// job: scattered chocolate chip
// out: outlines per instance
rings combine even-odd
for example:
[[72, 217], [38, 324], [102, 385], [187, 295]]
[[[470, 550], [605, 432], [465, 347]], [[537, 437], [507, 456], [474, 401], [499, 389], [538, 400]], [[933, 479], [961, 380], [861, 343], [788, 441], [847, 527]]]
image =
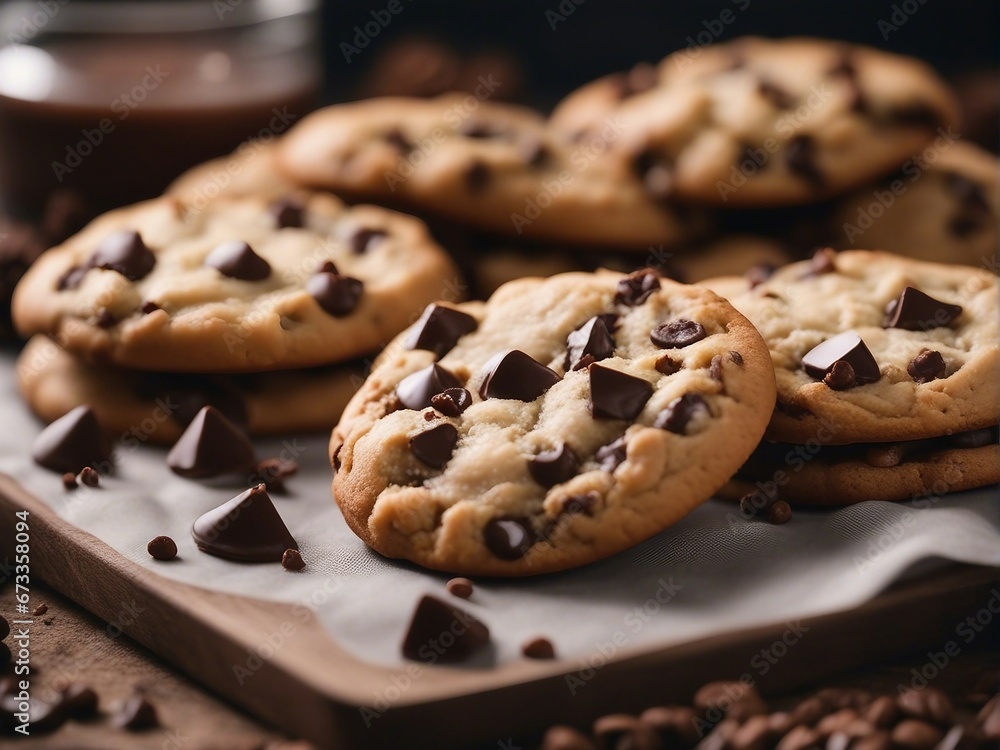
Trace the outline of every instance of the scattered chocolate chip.
[[489, 520], [484, 529], [484, 540], [487, 547], [495, 556], [503, 560], [513, 561], [522, 558], [536, 541], [535, 535], [527, 518], [500, 518]]
[[817, 154], [815, 141], [811, 135], [798, 135], [790, 140], [785, 147], [785, 154], [786, 162], [791, 172], [802, 178], [813, 187], [820, 188], [825, 185], [825, 180], [816, 163]]
[[449, 580], [446, 585], [447, 591], [454, 596], [464, 599], [470, 598], [473, 593], [474, 589], [472, 581], [467, 578], [461, 577], [457, 577]]
[[465, 182], [470, 192], [475, 193], [482, 192], [490, 182], [491, 174], [489, 167], [483, 162], [475, 159], [467, 168], [465, 172]]
[[593, 316], [584, 325], [570, 333], [567, 338], [567, 350], [564, 367], [567, 371], [581, 369], [591, 363], [603, 360], [614, 355], [615, 343], [607, 324], [606, 316]]
[[[818, 380], [824, 379], [838, 361], [843, 361], [850, 365], [854, 374], [854, 384], [860, 385], [877, 381], [881, 377], [878, 365], [868, 348], [860, 337], [851, 330], [837, 335], [821, 343], [808, 352], [802, 359], [803, 368], [807, 374]], [[841, 367], [841, 378], [845, 372]]]
[[298, 545], [288, 530], [269, 497], [264, 484], [258, 484], [199, 517], [193, 524], [192, 533], [199, 550], [220, 557], [239, 561], [254, 562], [280, 562], [286, 549], [297, 549]]
[[61, 692], [61, 701], [63, 710], [67, 717], [78, 721], [89, 719], [97, 715], [99, 703], [98, 695], [89, 685], [78, 682], [72, 682]]
[[470, 392], [464, 388], [457, 387], [453, 387], [436, 394], [431, 397], [431, 405], [445, 416], [454, 417], [460, 416], [472, 403], [472, 397]]
[[513, 399], [531, 403], [561, 379], [559, 375], [520, 350], [510, 350], [496, 355], [482, 369], [487, 373], [480, 388], [480, 396], [484, 399], [494, 398]]
[[236, 240], [223, 243], [214, 248], [203, 261], [203, 265], [215, 269], [224, 276], [240, 280], [251, 281], [258, 281], [268, 278], [271, 273], [271, 268], [268, 262], [254, 251], [246, 242]]
[[417, 434], [410, 438], [409, 445], [412, 454], [423, 463], [435, 469], [442, 469], [451, 458], [458, 440], [458, 433], [456, 428], [447, 422]]
[[591, 397], [590, 402], [591, 412], [594, 418], [635, 420], [653, 393], [652, 385], [646, 380], [595, 363], [589, 369], [590, 389]]
[[47, 613], [48, 609], [47, 604], [41, 604], [32, 611], [32, 615], [35, 617], [40, 617]]
[[32, 455], [35, 462], [44, 467], [61, 473], [78, 471], [82, 466], [94, 466], [109, 463], [111, 459], [111, 451], [110, 442], [102, 430], [91, 407], [82, 404], [48, 425], [33, 442]]
[[287, 197], [274, 201], [269, 208], [270, 213], [274, 218], [277, 228], [301, 228], [304, 224], [304, 205], [300, 200], [291, 197]]
[[655, 362], [655, 369], [659, 372], [665, 375], [671, 375], [682, 369], [682, 364], [677, 362], [668, 354], [664, 354]]
[[548, 660], [555, 658], [555, 650], [553, 644], [547, 639], [543, 637], [538, 637], [525, 642], [521, 647], [521, 651], [524, 656], [531, 659]]
[[727, 354], [731, 362], [738, 366], [742, 366], [744, 364], [744, 360], [742, 356], [739, 352], [735, 351], [731, 351]]
[[942, 302], [908, 285], [896, 300], [891, 301], [886, 308], [885, 328], [896, 328], [913, 331], [924, 331], [935, 328], [947, 326], [962, 313], [962, 306]]
[[465, 661], [490, 643], [489, 629], [471, 614], [445, 601], [426, 595], [418, 602], [402, 645], [402, 653], [407, 659], [429, 663], [452, 663]]
[[916, 383], [926, 383], [945, 376], [946, 364], [940, 352], [924, 349], [907, 365], [907, 372]]
[[660, 283], [657, 273], [650, 269], [642, 269], [631, 274], [618, 282], [614, 302], [630, 306], [637, 306], [644, 303], [652, 294], [660, 289]]
[[350, 242], [352, 250], [355, 254], [361, 255], [366, 253], [371, 250], [384, 240], [389, 235], [385, 230], [361, 227], [353, 232], [350, 238]]
[[395, 394], [401, 406], [406, 409], [421, 410], [432, 406], [432, 397], [450, 389], [461, 389], [462, 384], [454, 374], [436, 363], [410, 374], [399, 382], [395, 390]]
[[671, 401], [655, 420], [652, 426], [680, 435], [686, 435], [691, 422], [697, 418], [703, 418], [712, 416], [708, 404], [702, 395], [695, 393], [687, 393]]
[[304, 569], [305, 563], [299, 551], [293, 548], [289, 548], [284, 551], [281, 558], [281, 564], [284, 569], [292, 571], [298, 571]]
[[663, 200], [670, 196], [674, 186], [674, 179], [672, 171], [663, 158], [651, 151], [645, 150], [636, 155], [633, 161], [633, 167], [640, 178], [647, 194], [655, 200]]
[[564, 482], [576, 476], [580, 463], [577, 455], [569, 445], [564, 442], [557, 447], [546, 451], [542, 451], [527, 461], [529, 473], [538, 484], [547, 489]]
[[354, 311], [359, 303], [364, 290], [363, 282], [355, 278], [343, 276], [329, 272], [321, 272], [310, 277], [306, 283], [306, 290], [317, 302], [323, 310], [334, 317], [345, 317]]
[[175, 559], [178, 553], [178, 549], [174, 540], [168, 536], [160, 535], [152, 539], [147, 545], [147, 553], [156, 560], [167, 561]]
[[751, 289], [755, 288], [771, 277], [775, 271], [775, 267], [763, 264], [758, 264], [747, 269], [744, 273], [744, 277]]
[[146, 246], [138, 232], [127, 230], [122, 230], [109, 235], [101, 242], [89, 261], [89, 267], [115, 271], [132, 281], [136, 281], [145, 277], [155, 267], [156, 257]]
[[600, 469], [608, 473], [612, 473], [620, 464], [624, 462], [627, 456], [627, 445], [625, 435], [623, 435], [613, 441], [597, 449], [595, 453], [595, 458]]
[[119, 322], [115, 315], [105, 308], [102, 308], [97, 316], [96, 321], [97, 326], [103, 329], [107, 329], [111, 328]]
[[81, 484], [91, 487], [98, 487], [100, 484], [100, 478], [98, 472], [89, 466], [85, 466], [80, 472], [76, 480]]
[[139, 311], [144, 315], [148, 315], [162, 308], [156, 303], [151, 301], [147, 301], [143, 303]]
[[762, 79], [758, 83], [758, 91], [762, 97], [768, 101], [775, 107], [779, 109], [790, 109], [795, 105], [796, 99], [793, 95], [772, 82]]
[[139, 732], [157, 727], [159, 723], [156, 709], [142, 694], [136, 693], [127, 699], [122, 705], [115, 719], [116, 726], [132, 732]]
[[650, 338], [653, 344], [662, 349], [669, 349], [684, 348], [705, 338], [707, 333], [699, 323], [684, 319], [678, 319], [661, 324], [651, 331]]
[[834, 363], [822, 381], [833, 390], [843, 390], [848, 389], [856, 385], [856, 375], [852, 366], [848, 361], [840, 360]]
[[768, 508], [768, 521], [773, 524], [782, 524], [787, 522], [791, 518], [792, 512], [790, 505], [784, 500], [777, 500]]
[[86, 266], [73, 266], [66, 271], [57, 281], [56, 288], [59, 291], [70, 290], [78, 288], [82, 281], [88, 269]]
[[597, 746], [585, 735], [571, 727], [558, 725], [548, 729], [543, 739], [540, 750], [597, 750]]
[[62, 478], [62, 482], [64, 489], [69, 490], [75, 489], [78, 487], [78, 483], [76, 479], [76, 475], [71, 472], [64, 473]]
[[383, 136], [384, 141], [393, 146], [399, 151], [405, 154], [412, 150], [414, 146], [410, 140], [405, 136], [401, 130], [397, 128], [393, 128], [385, 133]]
[[476, 319], [465, 313], [455, 309], [432, 303], [424, 311], [420, 318], [407, 334], [404, 344], [405, 348], [433, 351], [439, 359], [453, 348], [461, 337], [475, 330], [478, 326]]
[[199, 479], [249, 471], [253, 468], [257, 461], [254, 449], [244, 434], [214, 406], [204, 406], [194, 418], [167, 455], [167, 464], [174, 473], [187, 478]]

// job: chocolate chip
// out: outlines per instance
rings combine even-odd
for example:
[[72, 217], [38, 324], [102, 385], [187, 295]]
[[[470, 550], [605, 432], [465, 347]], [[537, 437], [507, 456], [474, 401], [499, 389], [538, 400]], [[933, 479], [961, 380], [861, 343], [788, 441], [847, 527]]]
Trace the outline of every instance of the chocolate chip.
[[555, 652], [553, 644], [547, 639], [543, 637], [538, 637], [530, 640], [521, 645], [521, 651], [524, 656], [531, 659], [546, 660], [555, 659]]
[[335, 263], [331, 260], [325, 260], [320, 263], [315, 273], [317, 274], [328, 273], [336, 275], [339, 275], [339, 271]]
[[727, 354], [731, 362], [738, 366], [743, 366], [744, 360], [741, 354], [737, 351], [731, 351]]
[[782, 524], [787, 522], [791, 518], [792, 512], [790, 505], [784, 500], [777, 500], [768, 508], [768, 521], [773, 524]]
[[396, 387], [395, 394], [401, 406], [406, 409], [419, 410], [431, 407], [433, 403], [433, 397], [450, 389], [461, 389], [462, 383], [448, 370], [435, 363], [411, 374], [404, 378]]
[[567, 515], [591, 515], [601, 499], [599, 494], [593, 491], [585, 493], [567, 496], [562, 502], [559, 513]]
[[334, 317], [345, 317], [354, 311], [360, 301], [364, 288], [363, 282], [357, 279], [328, 272], [321, 272], [310, 277], [306, 283], [306, 290], [317, 302], [323, 310]]
[[277, 200], [270, 205], [269, 210], [275, 221], [277, 228], [300, 228], [304, 226], [304, 216], [305, 208], [303, 204], [300, 200], [290, 197]]
[[130, 230], [116, 232], [105, 237], [89, 260], [89, 267], [115, 271], [132, 281], [136, 281], [145, 277], [155, 267], [156, 257], [146, 246], [138, 233]]
[[796, 104], [796, 98], [791, 94], [772, 82], [762, 79], [758, 83], [758, 91], [762, 97], [768, 101], [775, 107], [779, 109], [790, 109]]
[[618, 466], [625, 461], [627, 454], [627, 446], [625, 434], [613, 441], [597, 449], [595, 453], [595, 458], [600, 469], [608, 473], [613, 473]]
[[467, 578], [461, 577], [456, 577], [448, 581], [446, 585], [447, 591], [454, 596], [464, 599], [470, 598], [474, 591], [474, 587], [472, 581]]
[[79, 682], [72, 682], [61, 692], [61, 699], [62, 709], [67, 717], [79, 721], [88, 719], [97, 715], [99, 703], [98, 695], [89, 685]]
[[493, 555], [503, 560], [512, 561], [522, 558], [536, 541], [536, 537], [527, 518], [499, 518], [490, 520], [484, 528], [484, 542]]
[[787, 165], [792, 173], [802, 178], [812, 186], [816, 188], [822, 188], [825, 184], [825, 180], [816, 163], [816, 144], [812, 136], [806, 135], [799, 135], [790, 140], [785, 148], [785, 156]]
[[699, 323], [684, 319], [679, 319], [658, 325], [650, 334], [650, 339], [655, 346], [664, 349], [684, 348], [701, 340], [706, 337], [705, 329]]
[[206, 406], [201, 409], [169, 452], [167, 458], [168, 467], [177, 474], [187, 478], [205, 478], [250, 471], [257, 461], [254, 449], [244, 434], [215, 407]]
[[91, 407], [82, 405], [75, 408], [46, 427], [33, 442], [32, 453], [34, 461], [45, 468], [62, 473], [69, 472], [77, 472], [82, 466], [95, 466], [111, 462], [111, 448], [109, 440], [102, 430]]
[[700, 394], [692, 393], [687, 393], [670, 402], [666, 408], [659, 414], [654, 422], [653, 426], [673, 433], [682, 435], [687, 434], [687, 429], [693, 420], [700, 417], [710, 417], [711, 413], [708, 404]]
[[64, 489], [69, 490], [76, 489], [78, 485], [75, 474], [71, 472], [67, 472], [63, 474], [62, 481]]
[[214, 248], [205, 258], [203, 265], [215, 269], [224, 276], [240, 280], [251, 281], [258, 281], [268, 278], [271, 273], [271, 268], [268, 262], [260, 256], [245, 242], [236, 240], [223, 243]]
[[447, 422], [417, 434], [410, 438], [409, 443], [410, 450], [416, 458], [426, 465], [436, 469], [442, 469], [451, 458], [458, 440], [458, 433], [456, 428]]
[[281, 564], [284, 569], [291, 571], [298, 571], [304, 569], [305, 563], [299, 551], [293, 548], [289, 548], [284, 551], [281, 558]]
[[636, 155], [633, 161], [633, 167], [641, 179], [646, 192], [653, 200], [663, 200], [671, 195], [674, 185], [674, 179], [672, 171], [664, 159], [651, 151], [643, 151]]
[[924, 349], [907, 365], [907, 372], [916, 383], [926, 383], [945, 376], [946, 364], [940, 352]]
[[833, 390], [845, 390], [855, 386], [857, 384], [855, 371], [850, 363], [843, 360], [839, 360], [834, 363], [822, 381]]
[[[849, 331], [837, 335], [816, 346], [805, 355], [802, 360], [803, 367], [807, 374], [818, 380], [824, 379], [838, 361], [843, 361], [851, 366], [854, 376], [854, 384], [859, 385], [877, 381], [880, 376], [878, 364], [861, 338], [855, 332]], [[841, 368], [842, 377], [846, 370]]]
[[85, 466], [80, 472], [77, 479], [80, 484], [94, 488], [100, 486], [100, 478], [98, 472], [89, 466]]
[[472, 403], [472, 397], [470, 392], [463, 388], [453, 387], [455, 388], [448, 388], [441, 392], [436, 394], [431, 397], [431, 405], [445, 416], [454, 417], [460, 416]]
[[385, 230], [368, 228], [361, 227], [354, 231], [350, 238], [351, 248], [354, 253], [360, 255], [364, 254], [371, 250], [385, 239], [389, 235]]
[[652, 294], [661, 288], [658, 276], [655, 271], [648, 269], [642, 269], [631, 274], [618, 282], [615, 298], [615, 302], [629, 306], [637, 306], [644, 303]]
[[739, 505], [740, 511], [742, 516], [748, 519], [755, 517], [760, 511], [767, 511], [776, 500], [774, 496], [762, 490], [759, 489], [755, 491], [744, 495], [740, 498]]
[[147, 545], [147, 553], [156, 560], [167, 561], [175, 559], [178, 553], [178, 549], [176, 544], [173, 539], [167, 536], [161, 535], [152, 539]]
[[404, 342], [404, 348], [433, 351], [439, 359], [452, 349], [461, 337], [475, 330], [478, 326], [476, 319], [464, 312], [440, 305], [430, 304], [424, 311], [420, 318], [409, 331]]
[[653, 392], [652, 384], [645, 380], [614, 369], [595, 364], [589, 368], [591, 398], [590, 403], [592, 416], [599, 418], [634, 420], [640, 413]]
[[[582, 326], [570, 333], [567, 339], [567, 352], [564, 366], [567, 371], [581, 369], [591, 362], [603, 360], [614, 355], [615, 343], [607, 323], [607, 316], [599, 315], [591, 318]], [[582, 360], [589, 355], [589, 360], [586, 364]]]
[[907, 286], [901, 293], [899, 297], [887, 304], [885, 328], [897, 328], [913, 331], [924, 331], [935, 328], [947, 326], [962, 313], [963, 307], [940, 301], [911, 286]]
[[479, 160], [474, 160], [467, 168], [465, 172], [465, 183], [471, 193], [478, 193], [484, 190], [490, 182], [491, 174], [489, 167], [483, 162]]
[[143, 695], [135, 693], [122, 704], [114, 723], [119, 727], [128, 731], [137, 732], [154, 728], [158, 726], [159, 722], [156, 709]]
[[151, 301], [147, 301], [142, 304], [140, 311], [143, 315], [147, 315], [161, 309], [159, 305]]
[[490, 643], [489, 629], [471, 614], [445, 601], [425, 595], [417, 604], [402, 645], [402, 653], [406, 659], [430, 663], [453, 663], [465, 661]]
[[410, 140], [405, 136], [401, 130], [397, 128], [393, 128], [385, 133], [383, 136], [384, 141], [398, 149], [402, 153], [407, 153], [412, 150], [414, 146]]
[[96, 322], [97, 326], [103, 329], [109, 329], [119, 322], [115, 315], [105, 308], [102, 308], [97, 317]]
[[71, 290], [78, 288], [82, 281], [88, 269], [86, 266], [71, 266], [58, 280], [56, 286], [57, 291]]
[[659, 372], [665, 375], [670, 375], [674, 374], [682, 369], [683, 365], [677, 362], [668, 354], [665, 354], [658, 358], [655, 364], [655, 369]]
[[567, 481], [577, 475], [580, 463], [578, 456], [567, 443], [561, 443], [558, 447], [545, 451], [540, 452], [528, 461], [528, 470], [533, 479], [541, 486], [547, 489]]
[[288, 530], [269, 497], [264, 484], [258, 484], [199, 517], [193, 524], [192, 534], [199, 549], [209, 554], [233, 560], [251, 562], [280, 562], [286, 549], [297, 549], [298, 545]]
[[544, 393], [561, 379], [559, 375], [520, 350], [511, 350], [495, 355], [483, 368], [487, 374], [480, 387], [480, 396], [484, 399], [495, 398], [519, 400], [525, 402], [532, 402]]

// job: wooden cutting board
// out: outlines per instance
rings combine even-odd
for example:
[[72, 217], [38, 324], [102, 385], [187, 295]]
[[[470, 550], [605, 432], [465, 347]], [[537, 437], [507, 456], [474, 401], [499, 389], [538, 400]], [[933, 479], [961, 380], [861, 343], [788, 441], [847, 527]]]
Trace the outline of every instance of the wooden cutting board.
[[[310, 614], [286, 605], [209, 591], [165, 579], [127, 560], [99, 539], [67, 523], [10, 478], [0, 474], [0, 553], [13, 555], [15, 511], [30, 511], [31, 573], [103, 619], [120, 624], [124, 632], [206, 686], [281, 729], [327, 748], [447, 748], [477, 746], [495, 748], [509, 738], [531, 737], [553, 723], [589, 724], [595, 716], [615, 711], [636, 712], [655, 703], [687, 702], [695, 689], [708, 680], [752, 674], [765, 695], [811, 685], [826, 677], [918, 649], [934, 649], [953, 638], [956, 622], [984, 606], [1000, 582], [1000, 569], [956, 565], [895, 587], [860, 608], [801, 621], [809, 633], [760, 677], [760, 653], [780, 639], [787, 627], [784, 622], [665, 648], [647, 647], [624, 650], [595, 673], [581, 673], [578, 660], [522, 661], [482, 670], [420, 665], [417, 678], [405, 670], [365, 664], [341, 648]], [[267, 659], [252, 659], [270, 641], [279, 645]], [[566, 675], [587, 678], [571, 692]], [[123, 602], [140, 616], [121, 617]]]

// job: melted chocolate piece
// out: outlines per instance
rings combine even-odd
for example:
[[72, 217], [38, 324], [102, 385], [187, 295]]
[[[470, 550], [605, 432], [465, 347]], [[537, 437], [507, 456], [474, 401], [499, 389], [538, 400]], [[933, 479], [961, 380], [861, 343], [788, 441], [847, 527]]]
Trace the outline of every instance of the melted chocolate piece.
[[483, 367], [487, 374], [480, 388], [480, 396], [484, 399], [493, 398], [514, 399], [526, 402], [534, 401], [561, 379], [559, 375], [520, 350], [510, 350], [496, 355]]
[[627, 446], [625, 434], [596, 450], [595, 458], [600, 469], [608, 473], [613, 473], [616, 468], [627, 459]]
[[323, 310], [334, 317], [345, 317], [354, 311], [360, 301], [364, 287], [363, 282], [357, 279], [324, 271], [311, 276], [306, 284], [306, 290], [317, 302]]
[[907, 372], [916, 383], [926, 383], [944, 377], [946, 370], [946, 364], [940, 352], [932, 350], [924, 349], [907, 365]]
[[577, 475], [580, 463], [578, 456], [567, 443], [561, 443], [557, 448], [540, 452], [528, 461], [528, 470], [533, 479], [541, 486], [547, 489], [567, 481]]
[[147, 248], [138, 232], [123, 229], [105, 237], [89, 260], [89, 267], [115, 271], [132, 281], [136, 281], [145, 277], [154, 268], [156, 261], [155, 255]]
[[215, 268], [223, 275], [235, 279], [249, 281], [258, 281], [268, 278], [271, 274], [271, 268], [268, 262], [254, 251], [245, 241], [230, 241], [219, 245], [208, 254], [203, 263], [207, 267]]
[[567, 371], [581, 369], [594, 361], [601, 361], [614, 355], [615, 343], [607, 324], [606, 315], [592, 317], [584, 325], [570, 333], [567, 339], [567, 352], [564, 366]]
[[877, 381], [880, 377], [879, 367], [867, 346], [856, 333], [849, 331], [835, 336], [816, 346], [803, 357], [802, 364], [807, 374], [818, 380], [824, 379], [838, 361], [844, 361], [851, 366], [854, 374], [854, 384], [860, 385]]
[[452, 424], [444, 423], [415, 435], [409, 440], [410, 451], [421, 462], [434, 469], [442, 469], [451, 458], [458, 440], [458, 431]]
[[33, 442], [32, 455], [35, 462], [46, 468], [60, 473], [77, 472], [86, 466], [96, 466], [110, 463], [112, 457], [110, 441], [101, 428], [91, 407], [82, 405], [75, 408], [46, 427]]
[[652, 385], [646, 380], [596, 364], [589, 368], [591, 396], [591, 413], [596, 418], [603, 418], [633, 420], [638, 416], [653, 393]]
[[462, 384], [450, 371], [435, 363], [404, 378], [396, 387], [395, 394], [402, 406], [407, 409], [419, 410], [427, 408], [433, 405], [433, 397], [449, 389], [460, 389]]
[[305, 208], [301, 201], [290, 197], [277, 200], [270, 205], [269, 210], [275, 221], [277, 228], [300, 228], [304, 226], [304, 214]]
[[414, 612], [402, 645], [403, 656], [407, 659], [429, 663], [456, 663], [465, 661], [490, 643], [490, 635], [487, 626], [464, 610], [451, 604], [426, 594], [420, 600]]
[[629, 306], [637, 306], [643, 303], [655, 292], [661, 288], [658, 276], [655, 271], [648, 269], [643, 269], [633, 273], [618, 282], [615, 298], [615, 302]]
[[684, 319], [678, 319], [660, 325], [650, 333], [650, 339], [654, 345], [662, 349], [671, 349], [684, 348], [705, 338], [707, 333], [699, 323]]
[[286, 549], [297, 549], [298, 545], [288, 530], [269, 497], [264, 484], [258, 484], [198, 518], [193, 524], [192, 534], [199, 549], [208, 554], [233, 560], [251, 562], [280, 562]]
[[439, 359], [453, 348], [461, 337], [475, 330], [478, 326], [476, 319], [464, 312], [440, 305], [430, 304], [424, 311], [420, 318], [408, 333], [404, 343], [405, 349], [417, 349], [433, 351]]
[[385, 230], [361, 227], [354, 231], [350, 238], [351, 247], [353, 252], [359, 255], [364, 254], [371, 250], [386, 238], [388, 234]]
[[460, 416], [472, 403], [472, 397], [470, 392], [464, 388], [454, 387], [445, 390], [431, 397], [431, 405], [445, 416], [454, 417]]
[[702, 415], [711, 416], [710, 408], [702, 395], [694, 393], [687, 393], [673, 400], [657, 417], [653, 426], [673, 433], [683, 435], [687, 434], [687, 428], [694, 419]]
[[799, 135], [790, 140], [785, 148], [785, 154], [786, 162], [791, 172], [802, 178], [814, 188], [822, 188], [825, 184], [825, 180], [816, 163], [816, 144], [812, 136], [806, 135]]
[[217, 409], [211, 406], [205, 406], [195, 416], [168, 454], [167, 465], [178, 475], [188, 478], [205, 478], [251, 471], [256, 463], [256, 456], [253, 447], [242, 432]]
[[962, 314], [963, 307], [940, 301], [911, 286], [907, 286], [896, 300], [891, 301], [887, 306], [885, 327], [916, 331], [924, 331], [939, 327], [947, 326]]
[[522, 558], [536, 541], [536, 537], [527, 518], [501, 518], [489, 520], [484, 529], [484, 542], [493, 555], [500, 559], [511, 561]]

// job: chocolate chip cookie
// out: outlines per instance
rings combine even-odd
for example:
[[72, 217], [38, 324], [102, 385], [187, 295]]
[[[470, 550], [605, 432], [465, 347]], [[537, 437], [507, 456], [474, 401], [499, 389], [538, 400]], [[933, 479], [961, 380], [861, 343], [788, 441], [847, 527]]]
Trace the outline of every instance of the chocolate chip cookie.
[[930, 68], [915, 60], [855, 45], [809, 38], [774, 40], [749, 37], [695, 51], [685, 49], [668, 56], [655, 67], [643, 66], [627, 75], [608, 76], [585, 86], [565, 99], [552, 114], [551, 125], [575, 138], [586, 139], [610, 117], [626, 124], [613, 150], [629, 163], [651, 194], [665, 199], [731, 206], [773, 206], [803, 204], [834, 196], [887, 174], [956, 123], [958, 109], [946, 86]]
[[333, 492], [351, 528], [376, 551], [432, 568], [467, 574], [517, 576], [560, 570], [596, 560], [636, 544], [678, 521], [725, 482], [756, 446], [774, 405], [773, 370], [759, 333], [726, 302], [706, 289], [679, 284], [644, 270], [628, 276], [611, 272], [562, 274], [548, 279], [526, 279], [506, 284], [485, 303], [434, 304], [382, 354], [368, 380], [349, 405], [332, 437]]
[[170, 196], [107, 213], [60, 246], [46, 253], [28, 272], [16, 290], [13, 306], [15, 323], [23, 334], [48, 333], [70, 352], [91, 361], [138, 369], [171, 372], [229, 372], [286, 369], [345, 361], [376, 349], [405, 327], [429, 301], [457, 293], [462, 283], [452, 263], [417, 219], [372, 206], [347, 207], [330, 194], [298, 192], [277, 200], [258, 195], [220, 199], [200, 207]]

